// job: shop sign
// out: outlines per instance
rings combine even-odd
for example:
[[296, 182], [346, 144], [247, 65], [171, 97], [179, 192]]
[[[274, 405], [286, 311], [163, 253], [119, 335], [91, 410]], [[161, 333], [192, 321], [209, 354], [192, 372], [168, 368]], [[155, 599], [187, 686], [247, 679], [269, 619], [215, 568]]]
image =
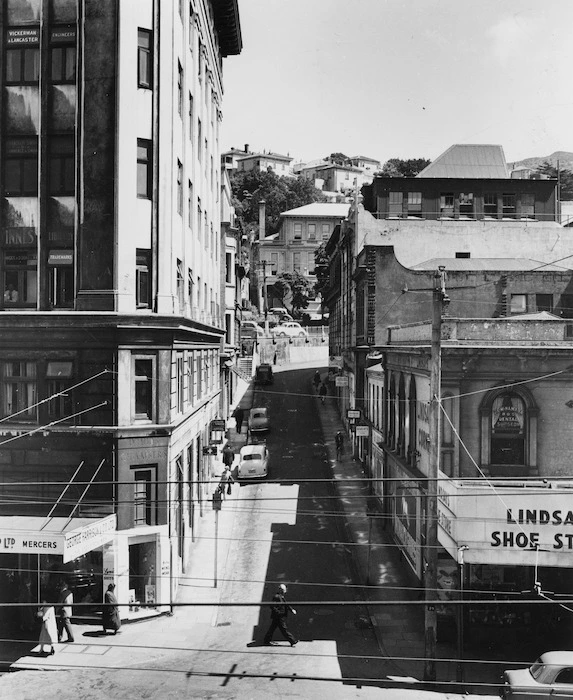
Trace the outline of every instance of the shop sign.
[[50, 252], [48, 260], [48, 265], [56, 266], [73, 265], [73, 251], [58, 250], [54, 250]]
[[13, 28], [7, 30], [6, 43], [11, 47], [21, 45], [39, 44], [40, 32], [39, 27], [32, 27], [30, 28]]
[[349, 385], [349, 381], [347, 376], [336, 376], [335, 379], [335, 386], [338, 387], [348, 387]]
[[370, 431], [370, 429], [368, 425], [356, 425], [355, 428], [355, 433], [356, 437], [369, 437]]
[[116, 516], [114, 514], [90, 524], [66, 533], [65, 534], [63, 553], [63, 563], [68, 562], [82, 555], [99, 547], [113, 539], [114, 534], [116, 530]]
[[71, 26], [67, 26], [65, 27], [58, 27], [51, 30], [50, 38], [51, 42], [56, 43], [75, 43], [76, 37], [76, 32], [75, 27]]
[[360, 409], [347, 409], [347, 419], [351, 420], [352, 419], [360, 419], [361, 417], [361, 413]]
[[52, 535], [37, 533], [16, 533], [7, 531], [0, 531], [0, 553], [35, 554], [63, 554], [63, 543], [60, 533]]
[[4, 241], [5, 245], [24, 246], [35, 245], [37, 240], [35, 227], [11, 227], [4, 230]]
[[461, 497], [458, 502], [459, 512], [455, 521], [455, 541], [469, 547], [465, 558], [469, 563], [573, 567], [573, 508], [570, 492], [547, 488], [533, 489], [524, 494], [505, 493], [503, 488], [498, 488], [499, 494], [474, 489], [472, 493], [460, 488], [457, 492]]
[[217, 447], [214, 445], [210, 445], [208, 446], [204, 446], [202, 449], [202, 454], [205, 456], [213, 456], [217, 454]]

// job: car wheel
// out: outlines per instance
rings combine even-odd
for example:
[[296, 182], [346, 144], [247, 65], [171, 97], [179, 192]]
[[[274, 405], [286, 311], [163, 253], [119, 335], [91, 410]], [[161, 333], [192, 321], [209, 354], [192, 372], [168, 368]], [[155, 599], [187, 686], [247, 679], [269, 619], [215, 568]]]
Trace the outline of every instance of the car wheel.
[[286, 334], [284, 332], [281, 332], [277, 334], [279, 338], [280, 337], [284, 337], [282, 338], [286, 337]]

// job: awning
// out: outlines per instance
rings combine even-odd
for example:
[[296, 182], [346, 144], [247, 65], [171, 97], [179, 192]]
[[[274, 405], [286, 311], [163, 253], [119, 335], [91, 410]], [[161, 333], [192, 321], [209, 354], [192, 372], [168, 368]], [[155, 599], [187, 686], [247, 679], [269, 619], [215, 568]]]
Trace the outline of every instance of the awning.
[[103, 518], [74, 518], [54, 517], [46, 524], [46, 517], [12, 516], [0, 516], [0, 553], [33, 554], [54, 554], [63, 556], [63, 563], [71, 561], [82, 555], [95, 549], [112, 540], [117, 528], [116, 515], [112, 514]]

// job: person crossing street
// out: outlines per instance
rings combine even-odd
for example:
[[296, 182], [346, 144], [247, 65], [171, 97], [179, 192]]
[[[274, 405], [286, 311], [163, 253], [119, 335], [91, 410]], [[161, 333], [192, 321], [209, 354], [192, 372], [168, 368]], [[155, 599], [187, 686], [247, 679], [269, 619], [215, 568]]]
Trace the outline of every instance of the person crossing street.
[[299, 642], [289, 631], [287, 625], [287, 617], [289, 612], [296, 616], [296, 610], [287, 603], [285, 598], [287, 590], [286, 585], [280, 584], [276, 593], [273, 597], [273, 604], [271, 607], [271, 623], [264, 637], [264, 644], [269, 645], [273, 645], [272, 638], [274, 631], [278, 628], [283, 636], [290, 644], [292, 648]]

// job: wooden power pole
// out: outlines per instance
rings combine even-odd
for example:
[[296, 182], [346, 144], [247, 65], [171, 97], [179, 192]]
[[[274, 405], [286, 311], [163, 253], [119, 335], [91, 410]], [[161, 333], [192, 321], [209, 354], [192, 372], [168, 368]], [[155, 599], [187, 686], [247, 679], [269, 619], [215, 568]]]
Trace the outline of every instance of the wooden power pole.
[[426, 492], [426, 539], [424, 557], [425, 573], [424, 577], [425, 595], [425, 658], [424, 679], [428, 681], [436, 681], [437, 615], [436, 611], [437, 593], [438, 523], [438, 479], [441, 443], [440, 421], [441, 371], [441, 337], [442, 315], [449, 301], [445, 288], [445, 270], [441, 266], [433, 278], [435, 283], [433, 292], [430, 373], [430, 405], [429, 409], [430, 419], [430, 450], [429, 469]]

